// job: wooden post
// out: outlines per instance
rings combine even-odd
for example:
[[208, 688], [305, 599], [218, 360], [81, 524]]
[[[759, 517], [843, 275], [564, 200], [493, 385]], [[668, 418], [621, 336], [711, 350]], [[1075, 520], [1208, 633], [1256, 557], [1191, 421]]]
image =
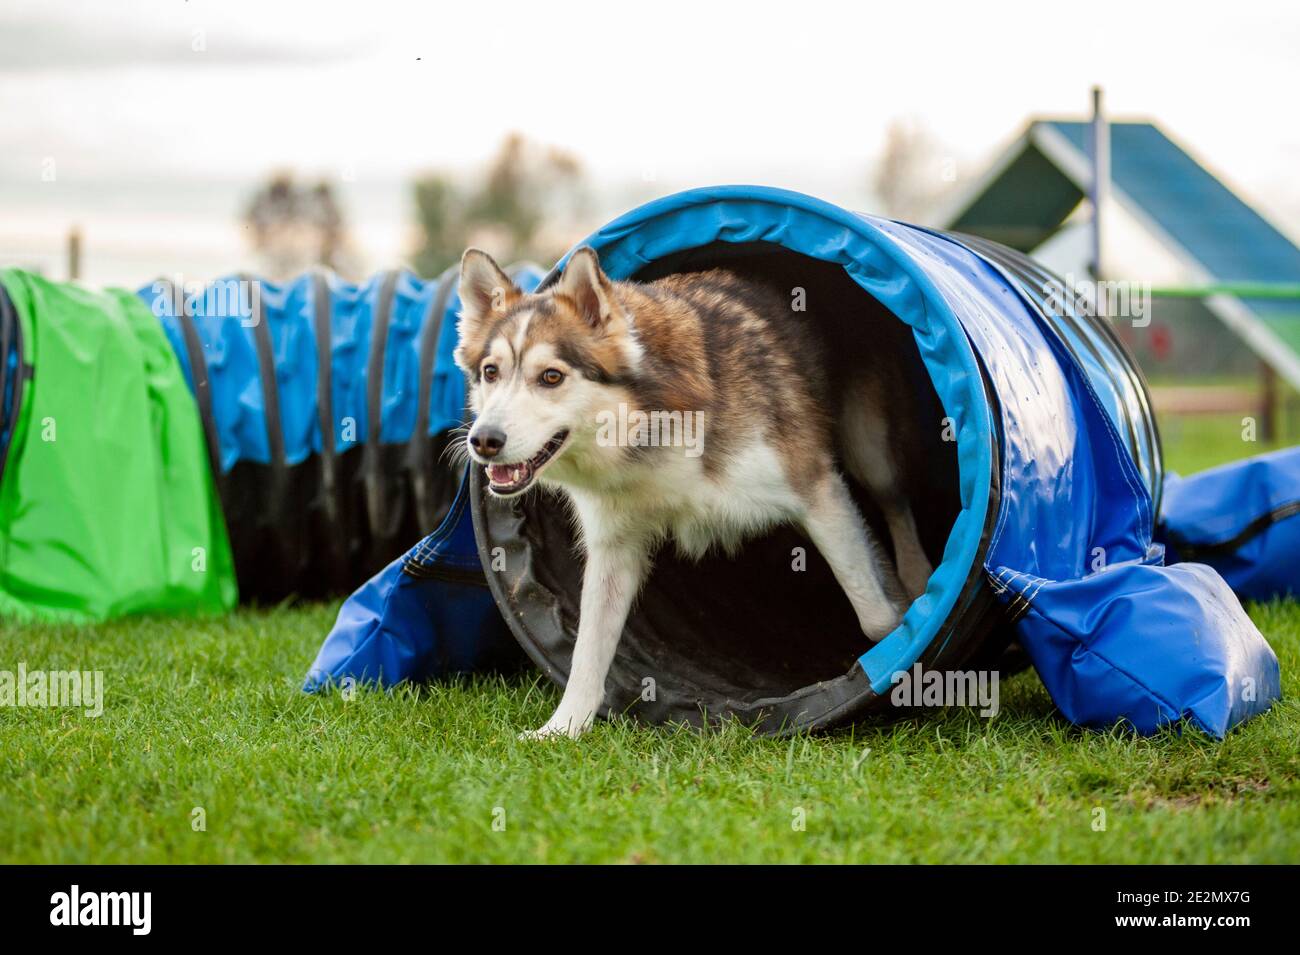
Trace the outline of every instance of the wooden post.
[[1260, 366], [1261, 387], [1260, 428], [1260, 436], [1263, 443], [1272, 444], [1277, 440], [1276, 414], [1278, 401], [1277, 376], [1275, 371], [1267, 362], [1261, 361]]
[[81, 272], [82, 239], [79, 227], [73, 226], [68, 233], [67, 244], [68, 279], [73, 282], [79, 279]]

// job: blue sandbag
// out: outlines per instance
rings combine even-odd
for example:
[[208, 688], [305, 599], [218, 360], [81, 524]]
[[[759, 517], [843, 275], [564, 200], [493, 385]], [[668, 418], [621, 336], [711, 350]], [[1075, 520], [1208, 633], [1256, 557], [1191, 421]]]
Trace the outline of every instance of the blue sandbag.
[[1241, 598], [1264, 601], [1278, 597], [1300, 595], [1300, 501], [1300, 448], [1290, 448], [1231, 463], [1185, 478], [1172, 474], [1166, 476], [1160, 536], [1168, 551], [1168, 561], [1195, 560], [1212, 566]]
[[1208, 734], [1221, 739], [1229, 729], [1266, 708], [1281, 695], [1279, 663], [1222, 577], [1204, 564], [1182, 563], [1164, 567], [1158, 563], [1131, 562], [1073, 580], [1052, 581], [1021, 574], [1015, 581], [1026, 611], [1017, 626], [1021, 640], [1058, 708], [1071, 723], [1104, 729], [1121, 720], [1143, 735], [1186, 720]]

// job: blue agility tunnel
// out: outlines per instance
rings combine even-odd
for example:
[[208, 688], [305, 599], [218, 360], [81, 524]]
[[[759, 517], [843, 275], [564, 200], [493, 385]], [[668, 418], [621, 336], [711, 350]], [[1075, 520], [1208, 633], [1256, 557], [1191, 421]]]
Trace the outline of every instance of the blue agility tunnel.
[[[737, 718], [768, 733], [827, 727], [887, 711], [894, 676], [917, 664], [937, 671], [997, 667], [1013, 639], [1023, 647], [1066, 719], [1098, 728], [1124, 722], [1143, 733], [1186, 720], [1215, 737], [1266, 708], [1281, 693], [1277, 660], [1231, 589], [1256, 597], [1300, 589], [1295, 562], [1279, 558], [1296, 531], [1295, 455], [1237, 469], [1209, 489], [1236, 514], [1223, 528], [1209, 515], [1190, 516], [1206, 499], [1187, 482], [1165, 482], [1155, 422], [1141, 374], [1105, 320], [1076, 313], [1049, 291], [1060, 284], [1028, 258], [995, 244], [856, 214], [803, 195], [761, 187], [718, 187], [671, 195], [621, 217], [587, 238], [611, 278], [643, 279], [718, 266], [788, 282], [817, 304], [829, 338], [869, 361], [900, 361], [916, 369], [913, 386], [935, 414], [915, 427], [942, 429], [946, 443], [911, 502], [935, 572], [894, 633], [870, 647], [824, 562], [792, 529], [779, 529], [732, 557], [710, 556], [695, 564], [661, 553], [630, 618], [606, 687], [607, 710], [658, 722]], [[313, 275], [261, 294], [265, 320], [243, 328], [171, 311], [163, 321], [199, 396], [243, 587], [269, 593], [321, 590], [363, 568], [374, 576], [346, 602], [305, 683], [310, 691], [349, 679], [385, 685], [502, 664], [510, 635], [554, 682], [564, 684], [577, 626], [582, 560], [563, 503], [542, 490], [505, 503], [487, 496], [479, 469], [458, 470], [443, 453], [463, 418], [464, 382], [454, 365], [454, 274], [428, 284], [392, 272], [356, 289]], [[1218, 544], [1214, 562], [1168, 564], [1166, 549], [1194, 562], [1197, 542]], [[563, 262], [548, 276], [522, 275], [523, 287], [554, 281]], [[805, 546], [807, 566], [793, 571], [790, 555]]]
[[[450, 511], [462, 476], [448, 461], [448, 447], [464, 416], [464, 384], [450, 357], [455, 345], [456, 269], [426, 282], [405, 271], [385, 271], [356, 286], [320, 270], [280, 285], [235, 274], [200, 288], [180, 288], [164, 278], [138, 291], [159, 318], [196, 398], [231, 544], [242, 599], [273, 602], [291, 595], [314, 597], [346, 593], [420, 538], [436, 529]], [[521, 287], [532, 288], [544, 273], [533, 265], [518, 265], [511, 273]]]

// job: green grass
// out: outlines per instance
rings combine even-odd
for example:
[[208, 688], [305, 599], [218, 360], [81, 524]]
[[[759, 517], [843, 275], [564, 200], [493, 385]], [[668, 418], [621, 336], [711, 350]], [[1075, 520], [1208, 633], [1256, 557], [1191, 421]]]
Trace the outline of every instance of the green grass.
[[[558, 694], [533, 675], [317, 698], [299, 693], [299, 682], [337, 608], [319, 605], [239, 613], [213, 620], [137, 619], [90, 627], [0, 624], [0, 669], [97, 669], [105, 672], [105, 710], [97, 719], [70, 709], [0, 707], [0, 861], [42, 862], [805, 861], [851, 862], [1300, 862], [1300, 713], [1295, 676], [1300, 665], [1300, 605], [1290, 602], [1250, 608], [1281, 660], [1286, 699], [1218, 744], [1193, 731], [1147, 738], [1074, 729], [1059, 718], [1034, 673], [1021, 674], [1002, 686], [1000, 715], [988, 721], [965, 709], [928, 713], [897, 723], [785, 740], [760, 739], [736, 725], [710, 733], [603, 723], [583, 742], [520, 743], [514, 734], [545, 719]], [[1197, 441], [1170, 448], [1170, 465], [1186, 473], [1229, 452], [1231, 443], [1205, 429]], [[205, 832], [191, 825], [196, 806], [205, 811]]]
[[1295, 442], [1281, 438], [1270, 444], [1259, 440], [1247, 440], [1248, 433], [1243, 427], [1241, 415], [1206, 415], [1193, 417], [1160, 417], [1159, 424], [1167, 468], [1186, 476], [1225, 463], [1288, 446]]
[[[299, 694], [298, 682], [333, 614], [328, 606], [249, 612], [211, 621], [137, 620], [84, 629], [42, 625], [9, 632], [1, 645], [4, 659], [24, 658], [29, 668], [100, 668], [106, 672], [105, 712], [95, 719], [68, 709], [0, 709], [0, 843], [5, 861], [63, 862], [408, 861], [982, 861], [1125, 862], [1300, 861], [1300, 713], [1293, 676], [1300, 661], [1300, 609], [1278, 605], [1253, 611], [1283, 661], [1288, 700], [1218, 744], [1193, 732], [1147, 739], [1074, 729], [1060, 720], [1035, 675], [1023, 673], [1002, 687], [1000, 715], [987, 721], [968, 711], [937, 712], [892, 725], [789, 740], [757, 738], [737, 726], [710, 733], [603, 723], [583, 742], [520, 743], [517, 729], [540, 724], [555, 701], [555, 691], [531, 676], [319, 698]], [[206, 812], [206, 832], [191, 829], [193, 808]], [[1106, 831], [1092, 830], [1097, 808], [1105, 811]], [[492, 829], [497, 807], [504, 811], [505, 831]], [[792, 828], [800, 808], [807, 828]]]

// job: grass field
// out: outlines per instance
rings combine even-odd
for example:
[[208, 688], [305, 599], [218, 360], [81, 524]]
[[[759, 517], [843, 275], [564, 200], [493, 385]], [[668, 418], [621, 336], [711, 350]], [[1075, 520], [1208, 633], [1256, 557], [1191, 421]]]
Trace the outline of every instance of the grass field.
[[[1002, 686], [1000, 715], [988, 721], [965, 709], [936, 712], [895, 724], [785, 740], [760, 739], [735, 726], [712, 734], [604, 723], [583, 743], [517, 743], [516, 731], [541, 723], [556, 700], [556, 691], [531, 675], [342, 696], [305, 697], [297, 686], [337, 608], [332, 605], [246, 611], [218, 621], [130, 620], [86, 628], [0, 624], [0, 668], [105, 670], [105, 709], [97, 719], [69, 709], [0, 708], [0, 862], [806, 861], [860, 862], [1300, 862], [1300, 706], [1295, 702], [1300, 661], [1300, 606], [1291, 601], [1250, 609], [1281, 659], [1286, 699], [1220, 744], [1191, 731], [1148, 739], [1078, 730], [1061, 721], [1034, 673], [1021, 674]], [[1241, 442], [1234, 422], [1186, 422], [1167, 457], [1184, 474], [1262, 449]]]

